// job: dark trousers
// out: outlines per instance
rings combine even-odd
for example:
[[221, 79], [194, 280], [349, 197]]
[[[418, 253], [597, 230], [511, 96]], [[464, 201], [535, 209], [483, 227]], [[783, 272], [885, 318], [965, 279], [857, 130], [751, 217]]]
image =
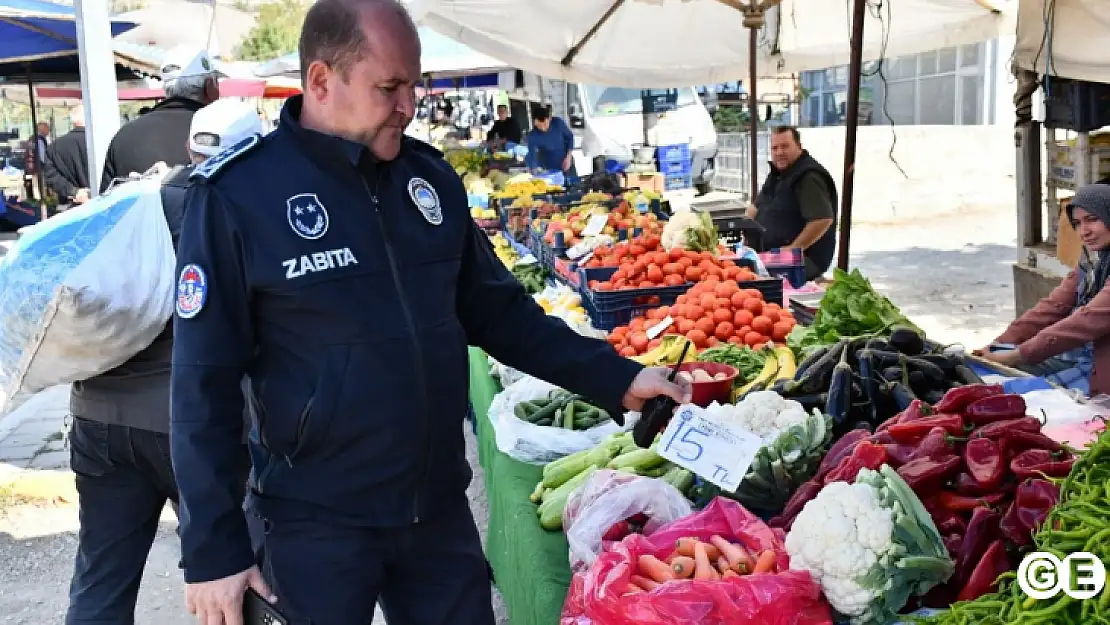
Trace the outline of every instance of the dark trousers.
[[363, 625], [372, 622], [376, 603], [380, 602], [389, 625], [494, 625], [489, 571], [473, 516], [465, 502], [432, 519], [400, 528], [366, 528], [345, 526], [318, 521], [264, 522], [262, 568], [264, 576], [278, 598], [277, 608], [295, 625]]
[[79, 546], [70, 591], [70, 603], [65, 622], [69, 625], [131, 625], [142, 575], [158, 527], [160, 514], [168, 500], [176, 504], [178, 495], [172, 468], [168, 435], [144, 430], [75, 418], [70, 433], [71, 467], [76, 475], [80, 514]]

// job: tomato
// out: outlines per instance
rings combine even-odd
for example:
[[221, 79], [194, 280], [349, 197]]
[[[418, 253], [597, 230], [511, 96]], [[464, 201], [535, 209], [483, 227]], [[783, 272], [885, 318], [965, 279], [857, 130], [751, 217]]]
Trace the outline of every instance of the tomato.
[[715, 347], [721, 343], [715, 336], [710, 336], [707, 338], [706, 345], [710, 348]]
[[657, 283], [661, 283], [664, 278], [664, 273], [658, 265], [652, 265], [647, 266], [646, 276], [648, 280]]
[[638, 288], [651, 288], [655, 287], [655, 283], [650, 280], [644, 280], [639, 283]]
[[786, 322], [778, 322], [773, 325], [771, 336], [774, 341], [785, 341], [787, 337], [793, 329], [793, 324]]
[[684, 257], [684, 249], [676, 247], [672, 249], [668, 252], [668, 256], [671, 261], [677, 261]]
[[662, 319], [666, 317], [670, 314], [671, 308], [670, 306], [660, 306], [654, 310], [660, 311], [660, 316], [657, 318]]
[[744, 338], [744, 344], [755, 347], [754, 346], [761, 343], [765, 341], [765, 337], [759, 333], [754, 331], [751, 331], [746, 334]]
[[651, 257], [654, 264], [661, 266], [669, 262], [669, 258], [666, 252], [653, 252]]
[[647, 335], [643, 332], [638, 332], [630, 336], [629, 345], [637, 351], [637, 353], [641, 353], [645, 351], [649, 342]]
[[684, 276], [687, 281], [695, 282], [701, 279], [702, 275], [701, 269], [696, 267], [689, 267], [684, 271]]
[[663, 281], [665, 285], [670, 286], [679, 286], [687, 283], [684, 277], [678, 274], [671, 274], [665, 276]]
[[630, 333], [633, 333], [644, 330], [645, 324], [645, 319], [642, 317], [636, 317], [631, 320], [628, 326]]
[[763, 297], [762, 292], [757, 289], [745, 289], [744, 292], [748, 294], [748, 296], [752, 298], [756, 298], [762, 301]]
[[763, 302], [757, 298], [749, 297], [744, 301], [743, 308], [753, 314], [753, 316], [758, 316], [762, 312]]
[[771, 309], [772, 304], [766, 304], [762, 311], [762, 315], [768, 319], [773, 323], [777, 323], [780, 318], [778, 312], [772, 308]]
[[606, 340], [610, 344], [615, 346], [620, 344], [623, 340], [623, 335], [619, 335], [614, 333], [609, 335]]
[[702, 307], [708, 310], [710, 310], [716, 307], [716, 297], [711, 293], [703, 293], [699, 299], [699, 302]]
[[704, 332], [707, 336], [714, 334], [716, 327], [716, 323], [710, 318], [702, 318], [695, 321], [695, 329]]
[[768, 344], [765, 342], [760, 342], [752, 346], [753, 350], [758, 351], [762, 350]]
[[706, 347], [708, 338], [705, 332], [695, 329], [687, 333], [686, 337], [693, 343], [695, 347], [701, 348]]
[[685, 269], [692, 267], [694, 263], [692, 259], [686, 256], [682, 256], [675, 261], [675, 262]]
[[713, 320], [717, 323], [733, 321], [734, 316], [731, 310], [726, 308], [718, 308], [713, 311]]
[[698, 252], [698, 257], [700, 261], [708, 261], [712, 262], [716, 260], [714, 254], [708, 251]]
[[774, 324], [771, 320], [764, 316], [756, 316], [751, 324], [753, 331], [758, 332], [765, 336], [769, 336], [772, 333]]
[[695, 329], [695, 322], [689, 319], [682, 319], [676, 323], [676, 328], [678, 332], [684, 335]]
[[735, 334], [742, 340], [746, 337], [748, 333], [752, 331], [750, 326], [745, 325], [743, 326], [735, 326], [736, 330]]
[[741, 308], [735, 312], [733, 320], [735, 325], [738, 327], [750, 325], [754, 319], [754, 315], [749, 311]]
[[633, 348], [628, 345], [620, 350], [620, 355], [626, 357], [634, 357], [640, 354]]
[[681, 294], [683, 295], [679, 295], [676, 299], [676, 303], [679, 304], [684, 304], [688, 303], [688, 295], [686, 294]]
[[635, 257], [641, 256], [646, 253], [646, 249], [642, 244], [632, 243], [628, 249], [628, 253]]
[[669, 262], [662, 265], [662, 270], [665, 275], [669, 275], [676, 274], [683, 272], [683, 267], [677, 263]]
[[715, 301], [715, 308], [720, 309], [726, 310], [731, 312], [731, 299], [724, 297], [718, 297]]
[[654, 349], [660, 345], [662, 341], [660, 337], [649, 341], [647, 348], [648, 351]]
[[696, 305], [688, 305], [686, 313], [686, 317], [690, 319], [697, 320], [703, 317], [705, 313], [704, 309], [700, 306]]
[[714, 334], [715, 337], [722, 341], [726, 341], [730, 338], [734, 336], [734, 328], [733, 324], [727, 321], [724, 321], [719, 323], [716, 327]]
[[730, 296], [730, 307], [739, 311], [743, 309], [743, 305], [747, 298], [747, 295], [741, 291], [738, 291]]
[[596, 291], [605, 292], [614, 290], [614, 285], [608, 281], [597, 283], [592, 289]]
[[736, 345], [742, 345], [743, 343], [742, 339], [739, 337], [734, 335], [728, 339], [728, 343]]

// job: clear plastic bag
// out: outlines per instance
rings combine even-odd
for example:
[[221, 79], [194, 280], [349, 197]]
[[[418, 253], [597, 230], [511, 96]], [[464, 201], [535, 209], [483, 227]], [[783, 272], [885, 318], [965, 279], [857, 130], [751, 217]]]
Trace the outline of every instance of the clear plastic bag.
[[563, 523], [570, 548], [570, 562], [572, 570], [591, 565], [602, 551], [603, 539], [613, 526], [639, 514], [647, 517], [642, 533], [649, 536], [661, 527], [692, 513], [691, 505], [682, 493], [664, 481], [605, 469], [594, 472], [586, 482], [570, 496], [563, 514]]
[[[734, 501], [716, 498], [707, 508], [662, 527], [649, 537], [633, 534], [604, 551], [588, 569], [574, 574], [560, 620], [560, 625], [734, 625], [740, 623], [758, 623], [762, 625], [832, 625], [831, 609], [821, 596], [821, 588], [806, 571], [789, 570], [782, 532], [771, 528]], [[670, 554], [678, 537], [693, 537], [708, 540], [714, 534], [742, 544], [750, 551], [773, 549], [777, 557], [776, 573], [755, 574], [715, 581], [679, 580], [665, 583], [652, 590], [630, 595], [624, 595], [640, 554], [650, 554], [662, 559]]]
[[1110, 397], [1101, 395], [1088, 399], [1075, 391], [1064, 389], [1030, 391], [1022, 394], [1027, 406], [1027, 414], [1045, 419], [1042, 433], [1059, 442], [1066, 443], [1077, 448], [1082, 448], [1093, 442], [1106, 427], [1102, 419], [1110, 416]]
[[537, 378], [526, 376], [505, 388], [493, 398], [489, 408], [488, 415], [493, 428], [498, 449], [516, 460], [533, 464], [544, 464], [564, 456], [594, 447], [608, 436], [631, 428], [635, 419], [629, 418], [632, 413], [627, 413], [623, 427], [610, 420], [588, 429], [579, 431], [532, 424], [516, 417], [514, 409], [518, 403], [545, 397], [558, 387]]

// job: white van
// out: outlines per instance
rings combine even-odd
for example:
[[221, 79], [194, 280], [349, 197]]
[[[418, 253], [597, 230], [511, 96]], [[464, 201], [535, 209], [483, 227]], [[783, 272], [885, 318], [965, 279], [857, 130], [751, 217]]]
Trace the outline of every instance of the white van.
[[[598, 156], [605, 156], [626, 165], [631, 161], [634, 146], [642, 146], [645, 142], [645, 122], [648, 128], [646, 135], [648, 145], [688, 144], [691, 152], [691, 171], [694, 184], [710, 184], [714, 171], [714, 158], [717, 152], [717, 137], [711, 116], [692, 86], [677, 89], [676, 110], [644, 116], [642, 112], [642, 90], [638, 89], [566, 83], [566, 110], [568, 123], [576, 135], [576, 147], [580, 148], [587, 162]], [[665, 90], [650, 90], [653, 94], [662, 94]]]

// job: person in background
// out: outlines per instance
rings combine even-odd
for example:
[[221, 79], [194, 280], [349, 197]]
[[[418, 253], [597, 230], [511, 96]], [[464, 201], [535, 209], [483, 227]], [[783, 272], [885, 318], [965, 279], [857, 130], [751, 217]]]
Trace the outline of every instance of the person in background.
[[526, 161], [528, 168], [562, 172], [570, 179], [577, 178], [576, 169], [573, 161], [574, 135], [565, 122], [560, 118], [552, 115], [549, 106], [540, 106], [534, 109], [533, 118], [533, 128], [527, 136], [528, 155]]
[[801, 249], [805, 264], [806, 280], [818, 279], [831, 265], [836, 244], [837, 194], [835, 182], [827, 170], [802, 148], [799, 131], [792, 126], [778, 126], [771, 129], [771, 169], [754, 204], [747, 207], [746, 216], [756, 221], [763, 227], [761, 251], [776, 249]]
[[[150, 346], [116, 369], [72, 385], [70, 404], [73, 421], [69, 436], [72, 468], [79, 498], [80, 528], [66, 624], [132, 625], [140, 581], [165, 503], [177, 504], [178, 494], [170, 453], [170, 376], [173, 335], [171, 322]], [[185, 212], [185, 190], [194, 164], [200, 163], [230, 145], [262, 131], [260, 119], [248, 105], [225, 100], [200, 109], [192, 119], [183, 150], [190, 156], [190, 165], [172, 168], [162, 183], [162, 204], [171, 236], [176, 245]], [[246, 484], [248, 461], [244, 449], [238, 461], [240, 485]]]
[[83, 204], [89, 200], [88, 161], [85, 129], [84, 106], [79, 104], [70, 111], [71, 131], [51, 144], [47, 151], [47, 158], [44, 164], [44, 183], [57, 194], [59, 204]]
[[47, 151], [50, 144], [50, 139], [51, 127], [49, 122], [41, 121], [37, 123], [35, 140], [36, 150], [36, 156], [41, 164], [47, 157]]
[[190, 124], [194, 113], [202, 107], [217, 100], [219, 96], [218, 71], [206, 51], [187, 47], [179, 47], [168, 53], [161, 66], [161, 77], [166, 97], [149, 111], [124, 125], [110, 141], [99, 190], [104, 193], [116, 177], [125, 178], [133, 172], [142, 173], [159, 161], [171, 166], [188, 164], [190, 159], [186, 148]]
[[992, 344], [974, 353], [985, 359], [1043, 377], [1058, 385], [1077, 390], [1091, 396], [1110, 393], [1110, 291], [1106, 287], [1110, 269], [1110, 185], [1096, 183], [1080, 187], [1066, 208], [1067, 216], [1083, 243], [1083, 251], [1079, 264], [1049, 295], [1013, 322]]
[[[403, 133], [414, 114], [414, 88], [422, 80], [418, 31], [401, 0], [317, 0], [306, 13], [299, 45], [303, 94], [286, 99], [279, 128], [260, 141], [245, 143], [194, 171], [178, 253], [178, 293], [174, 330], [171, 445], [180, 494], [187, 609], [204, 625], [239, 625], [247, 588], [272, 601], [291, 623], [362, 625], [373, 621], [377, 602], [392, 625], [493, 625], [490, 575], [465, 491], [472, 475], [465, 457], [462, 424], [467, 405], [467, 344], [481, 347], [499, 361], [583, 395], [607, 410], [638, 410], [648, 398], [666, 394], [680, 403], [689, 399], [688, 385], [670, 383], [663, 368], [646, 368], [617, 354], [606, 342], [578, 335], [561, 321], [547, 316], [496, 257], [489, 239], [470, 218], [464, 185], [440, 151]], [[250, 511], [265, 521], [261, 553], [254, 553], [238, 497], [239, 477], [229, 469], [240, 446], [243, 374], [250, 378], [248, 402], [252, 411]]]
[[504, 147], [506, 143], [520, 144], [522, 139], [522, 132], [520, 126], [509, 115], [509, 110], [507, 105], [498, 105], [496, 108], [497, 119], [493, 124], [487, 134], [486, 139], [491, 148], [500, 149]]

